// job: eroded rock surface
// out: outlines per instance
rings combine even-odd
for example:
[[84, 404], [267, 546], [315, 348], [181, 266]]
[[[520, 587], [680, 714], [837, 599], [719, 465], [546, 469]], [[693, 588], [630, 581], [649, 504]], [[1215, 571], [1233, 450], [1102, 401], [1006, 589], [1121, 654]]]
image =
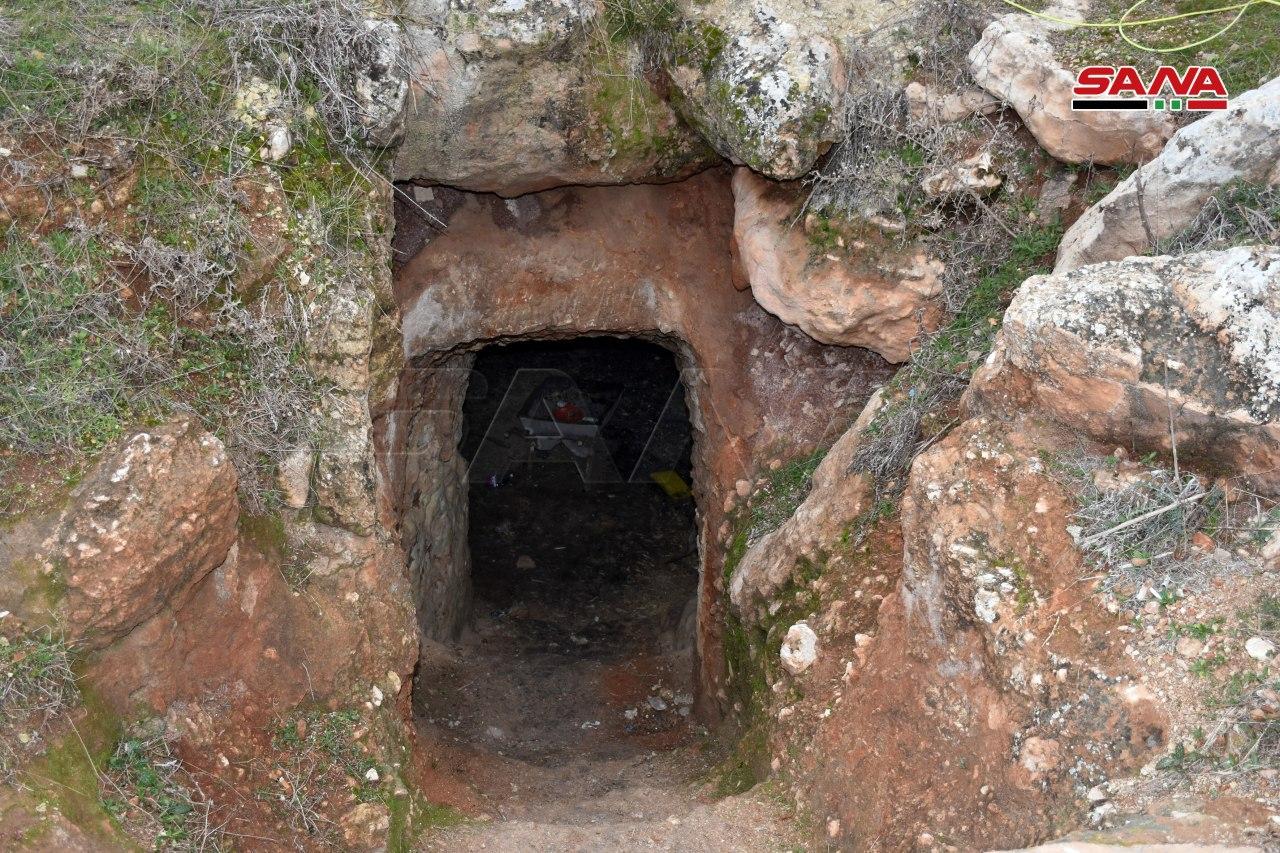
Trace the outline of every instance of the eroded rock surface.
[[1213, 113], [1181, 129], [1155, 159], [1135, 171], [1080, 217], [1066, 233], [1059, 248], [1055, 270], [1061, 273], [1089, 264], [1151, 253], [1159, 243], [1175, 236], [1195, 219], [1208, 199], [1233, 182], [1280, 182], [1280, 77], [1232, 99], [1229, 110]]
[[1072, 163], [1092, 162], [1106, 164], [1141, 163], [1155, 156], [1174, 132], [1174, 122], [1168, 113], [1152, 111], [1072, 111], [1071, 102], [1076, 70], [1064, 67], [1056, 57], [1049, 38], [1057, 24], [1017, 13], [1003, 16], [990, 24], [969, 54], [969, 68], [976, 82], [990, 93], [1011, 105], [1043, 148], [1059, 160]]
[[682, 123], [645, 74], [643, 61], [636, 47], [611, 37], [600, 6], [590, 0], [536, 0], [509, 4], [492, 0], [414, 1], [405, 18], [416, 64], [403, 138], [393, 169], [397, 177], [513, 196], [560, 185], [622, 183], [683, 177], [714, 158], [714, 153]]
[[1274, 494], [1280, 486], [1280, 347], [1280, 249], [1241, 247], [1178, 257], [1137, 258], [1027, 279], [1013, 300], [991, 356], [975, 376], [966, 398], [968, 406], [983, 411], [1034, 411], [1100, 441], [1145, 450], [1170, 451], [1169, 418], [1175, 419], [1178, 455], [1221, 471], [1244, 475], [1258, 487]]
[[936, 324], [939, 312], [933, 301], [942, 290], [942, 264], [919, 247], [899, 247], [890, 239], [872, 236], [829, 244], [817, 241], [797, 219], [803, 197], [798, 189], [763, 179], [747, 169], [737, 169], [733, 182], [735, 207], [734, 238], [741, 263], [755, 299], [771, 313], [823, 343], [867, 347], [893, 363], [907, 360], [913, 339]]
[[893, 20], [907, 7], [899, 2], [869, 3], [859, 0], [840, 0], [810, 5], [787, 0], [755, 0], [749, 3], [715, 0], [685, 4], [668, 71], [678, 95], [676, 102], [683, 115], [723, 156], [778, 180], [801, 177], [840, 134], [840, 112], [849, 87], [857, 88], [868, 67], [850, 68], [848, 53], [871, 48], [880, 51], [887, 62], [874, 64], [874, 73], [892, 80], [897, 72], [892, 61]]
[[735, 569], [729, 585], [730, 599], [737, 611], [748, 621], [756, 619], [756, 607], [770, 603], [775, 595], [793, 576], [799, 558], [817, 558], [819, 552], [837, 541], [843, 531], [868, 508], [873, 486], [869, 475], [851, 472], [853, 460], [862, 443], [866, 427], [881, 407], [881, 395], [878, 391], [870, 400], [855, 424], [833, 445], [814, 472], [810, 492], [791, 517], [778, 528], [751, 544]]
[[44, 558], [64, 586], [68, 630], [94, 647], [116, 640], [159, 611], [166, 602], [179, 597], [226, 560], [236, 538], [239, 507], [236, 492], [236, 475], [219, 440], [188, 420], [132, 433], [107, 452], [72, 495]]
[[[841, 697], [812, 727], [812, 749], [796, 760], [811, 810], [826, 818], [829, 837], [842, 849], [869, 849], [884, 841], [944, 837], [961, 849], [979, 849], [1037, 837], [1074, 807], [1076, 786], [1096, 784], [1111, 774], [1135, 770], [1147, 752], [1163, 743], [1164, 725], [1160, 710], [1134, 675], [1120, 649], [1098, 641], [1114, 620], [1079, 582], [1082, 560], [1065, 529], [1072, 508], [1068, 494], [1043, 470], [1038, 451], [1050, 439], [1022, 425], [981, 419], [965, 422], [917, 458], [901, 502], [901, 551], [887, 538], [863, 557], [872, 573], [901, 553], [902, 579], [896, 592], [883, 598], [871, 639], [846, 651], [847, 665], [816, 663], [804, 692], [834, 683]], [[817, 698], [791, 715], [817, 714], [829, 699]]]

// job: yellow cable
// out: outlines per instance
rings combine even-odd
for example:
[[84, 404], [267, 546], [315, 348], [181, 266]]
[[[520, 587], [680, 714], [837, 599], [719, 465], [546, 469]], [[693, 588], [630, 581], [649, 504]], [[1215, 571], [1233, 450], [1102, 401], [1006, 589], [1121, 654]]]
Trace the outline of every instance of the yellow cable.
[[[1202, 10], [1140, 20], [1129, 20], [1130, 15], [1151, 0], [1138, 0], [1123, 13], [1118, 20], [1097, 22], [1079, 21], [1055, 17], [1029, 8], [1013, 0], [1001, 0], [1007, 5], [1038, 18], [1070, 27], [1115, 29], [1120, 37], [1134, 48], [1151, 53], [1172, 53], [1200, 46], [1216, 39], [1232, 29], [1249, 9], [1255, 6], [1270, 5], [1280, 7], [1280, 0], [1253, 0]], [[1155, 47], [1139, 43], [1126, 32], [1126, 27], [1136, 27], [1167, 23], [1179, 20], [1215, 15], [1233, 11], [1237, 13], [1228, 23], [1216, 32], [1206, 37], [1173, 47]]]

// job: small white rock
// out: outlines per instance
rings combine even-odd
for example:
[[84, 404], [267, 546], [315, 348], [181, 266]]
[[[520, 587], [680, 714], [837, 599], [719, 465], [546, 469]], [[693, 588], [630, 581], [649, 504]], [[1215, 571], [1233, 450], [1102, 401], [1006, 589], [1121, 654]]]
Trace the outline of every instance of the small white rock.
[[1249, 638], [1245, 644], [1245, 651], [1249, 656], [1261, 661], [1265, 661], [1272, 657], [1276, 651], [1276, 645], [1271, 641], [1261, 637], [1255, 636]]
[[793, 675], [797, 675], [808, 669], [817, 660], [817, 635], [806, 622], [802, 621], [794, 624], [789, 628], [781, 647], [780, 654], [782, 664], [787, 671]]
[[371, 702], [376, 707], [380, 707], [384, 699], [383, 691], [376, 685], [371, 688]]
[[380, 777], [375, 767], [370, 767], [364, 775], [364, 778], [371, 783], [375, 783], [379, 781]]
[[290, 151], [292, 144], [291, 135], [287, 127], [281, 126], [275, 126], [268, 132], [265, 150], [265, 159], [275, 162], [283, 159]]

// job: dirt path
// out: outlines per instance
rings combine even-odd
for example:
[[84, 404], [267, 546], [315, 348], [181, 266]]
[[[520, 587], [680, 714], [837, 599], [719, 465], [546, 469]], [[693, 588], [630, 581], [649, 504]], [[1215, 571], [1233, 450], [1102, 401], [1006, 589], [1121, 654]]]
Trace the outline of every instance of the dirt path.
[[420, 750], [436, 758], [434, 785], [479, 819], [468, 825], [429, 833], [420, 849], [446, 851], [776, 851], [796, 848], [783, 806], [760, 790], [724, 799], [714, 796], [712, 762], [700, 747], [704, 739], [686, 714], [689, 697], [669, 658], [659, 655], [593, 655], [577, 646], [554, 651], [531, 649], [519, 630], [521, 620], [485, 618], [477, 626], [476, 635], [456, 650], [439, 649], [423, 669], [437, 674], [437, 689], [421, 688]]
[[[678, 373], [670, 353], [650, 346], [634, 353], [620, 342], [589, 346], [556, 346], [541, 355], [512, 347], [476, 359], [481, 381], [469, 392], [463, 453], [472, 461], [469, 532], [474, 598], [470, 627], [458, 643], [425, 648], [414, 684], [420, 755], [429, 761], [421, 784], [429, 799], [456, 806], [477, 820], [424, 838], [425, 850], [556, 851], [608, 850], [773, 851], [790, 848], [782, 806], [761, 792], [720, 799], [713, 793], [714, 759], [703, 748], [710, 738], [692, 719], [697, 559], [693, 501], [670, 497], [649, 480], [646, 466], [668, 467], [688, 478], [689, 425], [674, 389]], [[517, 417], [524, 398], [542, 379], [516, 373], [533, 366], [564, 371], [608, 415], [607, 427], [585, 458], [561, 446], [545, 451], [529, 445]]]
[[524, 797], [512, 797], [504, 811], [491, 820], [433, 833], [425, 841], [423, 849], [445, 851], [629, 851], [633, 850], [712, 851], [775, 851], [801, 848], [791, 839], [794, 830], [785, 823], [780, 805], [757, 792], [716, 800], [700, 785], [686, 781], [698, 762], [687, 754], [680, 751], [629, 760], [577, 762], [541, 776], [540, 785], [527, 791]]
[[[693, 721], [692, 597], [697, 557], [690, 552], [684, 510], [671, 507], [657, 490], [637, 496], [601, 491], [557, 500], [558, 512], [539, 512], [531, 491], [498, 490], [485, 511], [492, 523], [514, 527], [510, 535], [499, 534], [474, 547], [476, 596], [473, 624], [459, 643], [425, 649], [414, 690], [420, 753], [434, 764], [424, 788], [430, 799], [455, 805], [479, 819], [470, 825], [436, 832], [424, 840], [423, 850], [582, 851], [593, 850], [774, 851], [792, 848], [782, 806], [761, 792], [718, 799], [712, 789], [714, 758], [705, 754], [706, 733]], [[570, 538], [557, 528], [584, 515], [563, 510], [575, 500], [590, 501], [600, 522]], [[534, 565], [512, 569], [520, 555], [530, 556]], [[546, 490], [555, 486], [546, 480], [526, 480]]]

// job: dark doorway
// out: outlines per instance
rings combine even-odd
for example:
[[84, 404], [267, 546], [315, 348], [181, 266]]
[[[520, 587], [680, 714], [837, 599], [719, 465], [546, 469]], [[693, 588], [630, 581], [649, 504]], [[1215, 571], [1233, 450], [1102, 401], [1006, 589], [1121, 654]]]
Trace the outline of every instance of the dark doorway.
[[[527, 342], [487, 348], [478, 355], [464, 405], [464, 435], [460, 451], [469, 464], [471, 555], [477, 606], [506, 611], [520, 603], [541, 602], [558, 606], [567, 599], [585, 607], [612, 597], [619, 587], [679, 569], [671, 580], [692, 596], [696, 553], [693, 502], [688, 492], [692, 438], [679, 371], [673, 353], [655, 344], [635, 339], [588, 338], [561, 342]], [[566, 641], [548, 624], [547, 642]], [[610, 630], [607, 625], [582, 628], [593, 635]]]
[[[690, 490], [693, 437], [677, 358], [671, 350], [645, 340], [596, 337], [559, 341], [526, 341], [490, 346], [477, 353], [465, 401], [461, 453], [468, 464], [469, 536], [474, 594], [470, 620], [459, 644], [425, 649], [414, 696], [422, 730], [442, 754], [452, 754], [461, 775], [486, 798], [504, 800], [512, 774], [537, 787], [540, 773], [571, 772], [577, 762], [623, 761], [685, 742], [690, 737], [698, 557], [695, 506]], [[490, 761], [508, 762], [492, 788], [485, 782]]]

